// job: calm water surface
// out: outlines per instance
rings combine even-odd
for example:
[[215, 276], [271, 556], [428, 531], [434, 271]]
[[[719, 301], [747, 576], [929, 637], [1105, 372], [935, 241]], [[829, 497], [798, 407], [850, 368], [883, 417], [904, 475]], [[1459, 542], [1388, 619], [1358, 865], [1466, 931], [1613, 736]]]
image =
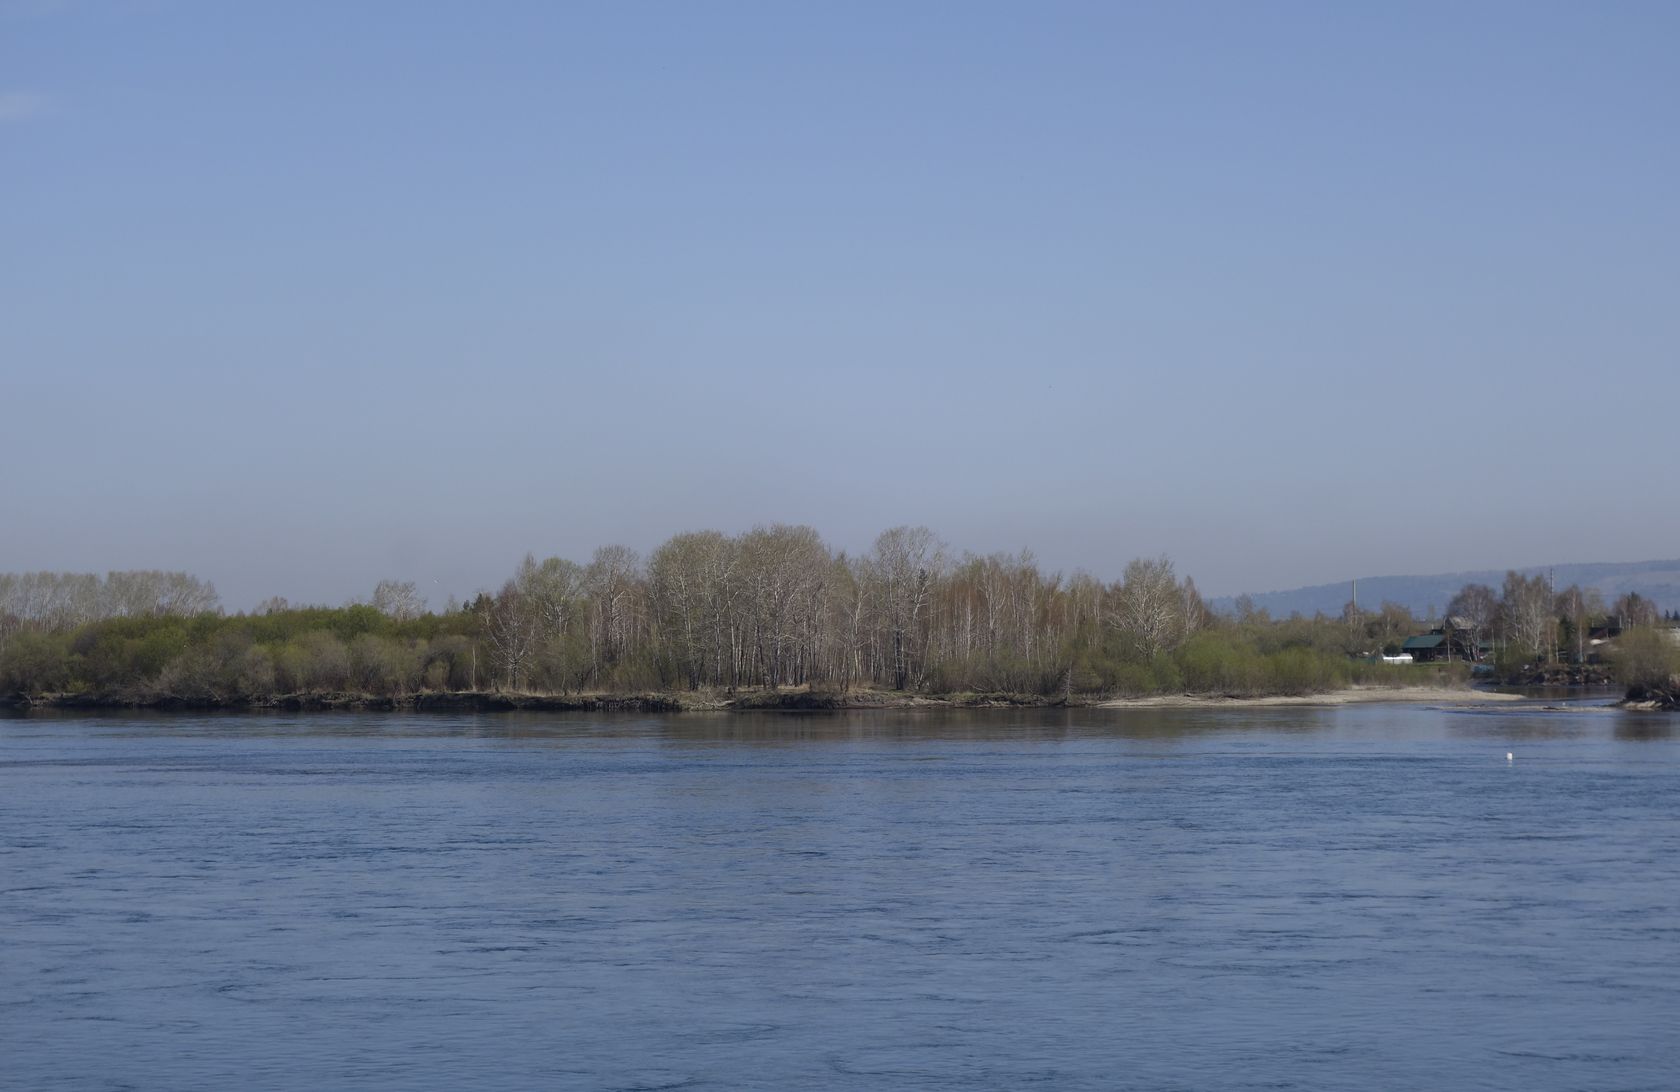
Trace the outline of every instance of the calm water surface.
[[1053, 711], [791, 717], [341, 716], [30, 718], [0, 719], [0, 1086], [22, 1089], [655, 1089], [1680, 1089], [1680, 721], [1597, 709], [1467, 711], [1368, 705], [1338, 709]]

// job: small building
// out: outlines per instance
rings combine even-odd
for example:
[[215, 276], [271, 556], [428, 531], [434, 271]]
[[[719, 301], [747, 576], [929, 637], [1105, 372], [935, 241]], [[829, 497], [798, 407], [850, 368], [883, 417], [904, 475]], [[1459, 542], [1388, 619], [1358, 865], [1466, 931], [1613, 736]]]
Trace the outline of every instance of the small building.
[[1408, 637], [1401, 647], [1401, 654], [1407, 656], [1415, 662], [1432, 662], [1446, 659], [1446, 638], [1443, 634], [1435, 633]]
[[1455, 616], [1447, 619], [1445, 623], [1426, 634], [1409, 637], [1401, 647], [1401, 652], [1412, 656], [1415, 661], [1420, 663], [1452, 661], [1473, 662], [1482, 659], [1487, 647], [1485, 643], [1477, 641], [1467, 620]]

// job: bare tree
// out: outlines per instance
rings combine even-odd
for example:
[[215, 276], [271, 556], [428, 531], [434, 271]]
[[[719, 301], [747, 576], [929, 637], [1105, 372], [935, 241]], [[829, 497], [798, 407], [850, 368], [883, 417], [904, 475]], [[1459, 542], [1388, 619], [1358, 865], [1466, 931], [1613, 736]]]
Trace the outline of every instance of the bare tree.
[[551, 639], [566, 632], [580, 611], [585, 584], [584, 568], [569, 560], [553, 556], [538, 563], [532, 554], [527, 554], [517, 572], [514, 583], [536, 613], [545, 639]]
[[1499, 611], [1502, 626], [1507, 637], [1515, 647], [1530, 653], [1544, 654], [1551, 644], [1552, 596], [1546, 578], [1541, 575], [1526, 577], [1511, 570], [1505, 577]]
[[1593, 618], [1602, 616], [1605, 612], [1602, 597], [1596, 589], [1583, 590], [1577, 585], [1573, 585], [1558, 593], [1554, 601], [1553, 610], [1563, 628], [1567, 631], [1568, 643], [1572, 644], [1575, 661], [1580, 664], [1585, 661], [1587, 639]]
[[755, 528], [738, 541], [741, 622], [744, 632], [743, 648], [751, 678], [770, 686], [806, 681], [818, 658], [827, 618], [826, 575], [831, 556], [815, 530], [805, 526], [775, 525]]
[[840, 631], [836, 639], [843, 651], [838, 662], [838, 678], [842, 689], [847, 689], [867, 675], [866, 654], [871, 645], [872, 628], [869, 623], [871, 592], [867, 563], [862, 559], [852, 558], [841, 552], [830, 566], [827, 585], [830, 600], [834, 605]]
[[220, 611], [220, 599], [213, 585], [183, 572], [166, 572], [161, 574], [161, 584], [157, 609], [157, 613], [165, 615], [190, 616], [203, 613], [216, 613]]
[[733, 577], [738, 549], [735, 541], [718, 532], [708, 531], [676, 535], [651, 554], [648, 565], [650, 603], [671, 648], [677, 669], [693, 689], [708, 680], [722, 685], [733, 666], [730, 635], [734, 622]]
[[589, 595], [593, 614], [590, 635], [596, 671], [602, 672], [611, 667], [629, 650], [637, 631], [641, 569], [639, 556], [626, 546], [614, 544], [597, 548], [584, 574], [584, 583]]
[[1177, 643], [1180, 644], [1207, 626], [1211, 615], [1192, 578], [1185, 576], [1180, 591], [1182, 602], [1180, 620], [1181, 632]]
[[1114, 592], [1110, 624], [1120, 631], [1143, 659], [1152, 659], [1177, 643], [1183, 631], [1182, 615], [1185, 597], [1175, 578], [1171, 561], [1164, 555], [1156, 559], [1135, 559], [1127, 565], [1123, 579]]
[[1634, 591], [1622, 595], [1615, 600], [1610, 612], [1624, 629], [1639, 626], [1654, 626], [1658, 620], [1658, 612], [1654, 603]]
[[425, 602], [419, 595], [415, 582], [386, 579], [378, 582], [370, 601], [371, 606], [397, 621], [408, 621], [419, 617], [424, 612]]
[[868, 571], [884, 628], [894, 689], [905, 690], [922, 665], [921, 653], [926, 641], [922, 629], [934, 582], [944, 566], [944, 546], [927, 527], [900, 526], [882, 533], [876, 540]]
[[541, 627], [538, 614], [513, 580], [508, 580], [496, 597], [481, 596], [479, 609], [485, 637], [489, 645], [494, 664], [500, 671], [508, 689], [519, 689], [526, 681], [529, 664], [541, 638]]
[[1499, 615], [1500, 605], [1499, 600], [1492, 588], [1484, 584], [1472, 583], [1464, 585], [1447, 604], [1446, 613], [1449, 620], [1455, 618], [1462, 619], [1469, 628], [1472, 656], [1479, 655], [1482, 639], [1490, 633]]

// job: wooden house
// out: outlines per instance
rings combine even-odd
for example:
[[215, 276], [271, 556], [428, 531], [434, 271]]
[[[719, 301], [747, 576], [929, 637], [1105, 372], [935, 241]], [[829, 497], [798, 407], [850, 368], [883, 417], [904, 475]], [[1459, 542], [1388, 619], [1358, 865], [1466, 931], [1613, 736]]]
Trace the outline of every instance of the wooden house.
[[1402, 653], [1409, 654], [1419, 663], [1452, 661], [1475, 662], [1483, 659], [1488, 650], [1486, 642], [1478, 641], [1473, 628], [1466, 619], [1454, 615], [1428, 633], [1408, 638], [1401, 647]]

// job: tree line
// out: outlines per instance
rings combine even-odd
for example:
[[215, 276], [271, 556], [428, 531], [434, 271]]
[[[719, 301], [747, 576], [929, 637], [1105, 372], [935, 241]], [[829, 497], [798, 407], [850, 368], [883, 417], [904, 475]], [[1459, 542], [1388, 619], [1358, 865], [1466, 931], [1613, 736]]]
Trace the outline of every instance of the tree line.
[[49, 631], [60, 631], [93, 622], [123, 617], [187, 616], [220, 610], [220, 600], [213, 585], [184, 572], [139, 570], [112, 572], [102, 577], [97, 574], [48, 572], [0, 573], [0, 639], [26, 628]]
[[[341, 607], [296, 607], [274, 598], [251, 613], [223, 614], [211, 586], [180, 573], [0, 576], [0, 693], [84, 693], [222, 703], [320, 691], [399, 696], [421, 692], [495, 689], [567, 694], [795, 687], [1060, 696], [1188, 691], [1236, 694], [1303, 693], [1355, 682], [1415, 682], [1423, 671], [1368, 662], [1370, 654], [1417, 631], [1421, 623], [1396, 603], [1332, 617], [1273, 619], [1240, 600], [1234, 613], [1216, 614], [1166, 557], [1134, 559], [1114, 581], [1042, 570], [1031, 553], [957, 554], [925, 527], [890, 528], [861, 555], [834, 550], [810, 527], [771, 524], [735, 536], [709, 530], [675, 535], [644, 558], [622, 544], [600, 547], [586, 562], [528, 554], [499, 588], [431, 612], [410, 582], [383, 580], [366, 600]], [[1502, 596], [1469, 587], [1448, 607], [1517, 641], [1540, 641], [1545, 625], [1524, 614], [1531, 585], [1513, 573]]]

